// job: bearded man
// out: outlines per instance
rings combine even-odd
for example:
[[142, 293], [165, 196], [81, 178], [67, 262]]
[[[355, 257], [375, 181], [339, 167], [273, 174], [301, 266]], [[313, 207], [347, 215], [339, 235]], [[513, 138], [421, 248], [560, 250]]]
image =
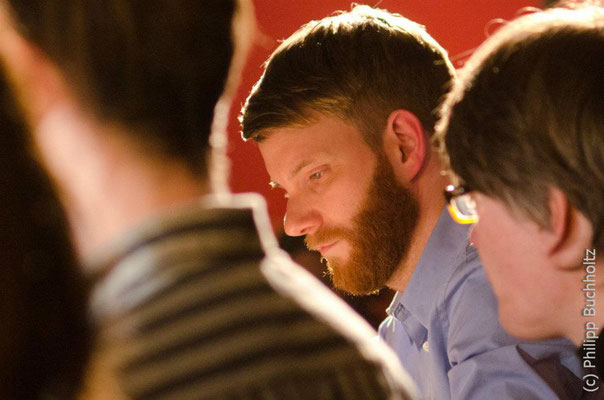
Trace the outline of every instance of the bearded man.
[[397, 291], [379, 334], [393, 347], [427, 399], [554, 398], [555, 394], [532, 370], [521, 354], [527, 354], [543, 363], [564, 364], [578, 374], [579, 366], [569, 342], [520, 343], [506, 334], [497, 321], [497, 304], [475, 250], [468, 241], [468, 225], [458, 225], [446, 212], [443, 191], [448, 184], [431, 137], [437, 117], [435, 111], [455, 72], [442, 47], [419, 25], [399, 15], [359, 5], [351, 11], [306, 24], [278, 47], [268, 60], [264, 74], [253, 89], [241, 112], [242, 136], [257, 142], [273, 186], [284, 190], [288, 200], [284, 228], [291, 237], [305, 235], [308, 249], [319, 251], [326, 260], [335, 286], [357, 296], [372, 293], [386, 286]]

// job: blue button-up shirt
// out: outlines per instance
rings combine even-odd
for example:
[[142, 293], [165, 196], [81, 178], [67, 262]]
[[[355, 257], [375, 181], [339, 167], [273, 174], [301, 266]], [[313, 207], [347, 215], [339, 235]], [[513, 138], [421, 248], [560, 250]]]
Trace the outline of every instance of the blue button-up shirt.
[[468, 226], [455, 223], [445, 210], [441, 215], [432, 233], [404, 292], [397, 292], [387, 312], [389, 316], [381, 325], [379, 331], [383, 339], [394, 348], [404, 366], [417, 383], [424, 398], [437, 400], [452, 399], [468, 400], [473, 399], [555, 399], [556, 395], [536, 374], [520, 355], [517, 346], [535, 358], [540, 359], [556, 354], [560, 355], [561, 363], [576, 374], [580, 375], [580, 364], [571, 341], [564, 340], [523, 343], [505, 333], [497, 319], [497, 303], [475, 248], [468, 241]]

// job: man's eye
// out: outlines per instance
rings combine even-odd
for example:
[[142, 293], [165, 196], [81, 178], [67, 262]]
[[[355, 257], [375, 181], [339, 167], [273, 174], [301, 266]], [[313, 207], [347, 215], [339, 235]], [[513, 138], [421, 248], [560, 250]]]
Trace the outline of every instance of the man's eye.
[[321, 178], [324, 174], [324, 171], [320, 171], [315, 173], [314, 173], [310, 175], [310, 179], [312, 180], [316, 180]]

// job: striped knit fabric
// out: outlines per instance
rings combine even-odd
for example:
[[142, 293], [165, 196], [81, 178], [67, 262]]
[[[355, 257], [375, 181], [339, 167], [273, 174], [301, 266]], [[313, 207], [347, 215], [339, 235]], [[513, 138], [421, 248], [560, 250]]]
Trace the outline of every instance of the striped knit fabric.
[[[111, 339], [118, 367], [117, 374], [124, 392], [134, 400], [244, 399], [248, 400], [395, 399], [410, 398], [413, 389], [406, 376], [393, 364], [387, 351], [378, 345], [368, 329], [352, 311], [273, 245], [273, 237], [258, 231], [251, 208], [211, 208], [195, 206], [149, 224], [120, 245], [103, 263], [102, 270], [107, 272], [97, 285], [92, 308], [104, 332]], [[353, 333], [342, 333], [344, 326]]]

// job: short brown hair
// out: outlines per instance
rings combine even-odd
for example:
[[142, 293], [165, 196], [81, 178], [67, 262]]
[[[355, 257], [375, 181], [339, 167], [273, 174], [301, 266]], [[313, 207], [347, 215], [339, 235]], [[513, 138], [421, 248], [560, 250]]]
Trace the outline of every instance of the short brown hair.
[[582, 7], [576, 10], [554, 9], [522, 17], [501, 29], [474, 54], [460, 74], [443, 107], [443, 118], [437, 129], [436, 140], [440, 142], [445, 159], [458, 178], [472, 189], [503, 200], [509, 206], [514, 206], [542, 226], [549, 226], [548, 196], [550, 187], [557, 187], [565, 193], [571, 205], [580, 211], [591, 221], [594, 231], [593, 244], [601, 250], [604, 246], [604, 8]]
[[209, 135], [215, 106], [225, 87], [233, 53], [232, 20], [238, 5], [238, 0], [7, 0], [18, 28], [22, 34], [37, 46], [55, 63], [59, 66], [68, 82], [79, 98], [98, 117], [124, 127], [127, 132], [160, 153], [181, 160], [194, 172], [201, 175], [205, 174]]
[[434, 112], [445, 93], [454, 71], [445, 51], [425, 30], [422, 26], [399, 15], [366, 6], [356, 6], [352, 10], [305, 24], [277, 48], [267, 61], [263, 75], [252, 90], [242, 110], [240, 119], [244, 141], [251, 138], [261, 142], [269, 129], [312, 122], [315, 111], [353, 122], [364, 134], [365, 139], [372, 148], [381, 141], [381, 133], [391, 112], [400, 108], [407, 109], [416, 115], [427, 132], [432, 133], [437, 116]]

